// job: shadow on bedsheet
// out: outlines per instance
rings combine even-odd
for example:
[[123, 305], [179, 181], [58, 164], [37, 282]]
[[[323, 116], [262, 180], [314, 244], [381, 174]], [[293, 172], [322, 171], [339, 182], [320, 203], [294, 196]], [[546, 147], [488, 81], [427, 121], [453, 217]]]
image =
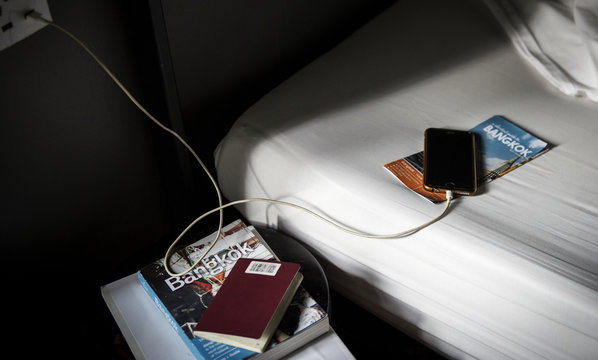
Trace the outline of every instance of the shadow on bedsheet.
[[[445, 346], [443, 342], [433, 336], [427, 335], [418, 327], [427, 322], [429, 326], [431, 319], [424, 319], [420, 312], [396, 299], [379, 288], [386, 276], [369, 269], [356, 268], [350, 273], [338, 267], [335, 262], [303, 241], [295, 239], [314, 255], [322, 267], [328, 280], [330, 298], [328, 311], [332, 327], [357, 360], [382, 359], [441, 360], [447, 359], [443, 355], [432, 348]], [[387, 290], [396, 291], [401, 291], [402, 286], [397, 282], [396, 288]], [[433, 343], [425, 344], [426, 339]]]
[[334, 305], [334, 315], [331, 315], [331, 324], [333, 328], [357, 360], [381, 359], [424, 360], [445, 360], [443, 356], [435, 352], [420, 342], [408, 336], [360, 307], [336, 291], [331, 290], [331, 300]]
[[417, 327], [425, 321], [418, 312], [414, 311], [407, 305], [390, 305], [393, 310], [386, 310], [383, 306], [389, 306], [389, 295], [382, 296], [379, 289], [374, 288], [371, 283], [380, 283], [376, 278], [382, 275], [373, 272], [360, 274], [359, 276], [349, 275], [325, 259], [318, 258], [326, 273], [329, 278], [331, 287], [330, 318], [332, 327], [352, 353], [358, 359], [387, 359], [442, 360], [446, 358], [423, 343], [426, 335]]
[[[400, 1], [345, 41], [286, 81], [247, 111], [235, 124], [228, 135], [234, 135], [238, 130], [246, 143], [242, 153], [227, 150], [225, 140], [215, 161], [231, 168], [245, 169], [246, 173], [226, 181], [231, 189], [243, 187], [245, 177], [252, 178], [250, 172], [252, 147], [262, 139], [282, 142], [285, 138], [274, 137], [281, 133], [290, 138], [305, 137], [314, 132], [319, 141], [305, 140], [310, 154], [326, 154], [327, 158], [335, 159], [335, 155], [365, 149], [373, 143], [393, 144], [403, 125], [413, 127], [414, 119], [422, 124], [421, 141], [426, 127], [451, 114], [468, 114], [468, 109], [447, 110], [444, 106], [452, 106], [432, 97], [454, 89], [443, 89], [428, 85], [438, 77], [450, 73], [455, 83], [468, 82], [459, 76], [459, 69], [481, 57], [491, 56], [496, 51], [510, 45], [489, 12], [482, 4], [470, 1], [456, 3], [435, 0], [426, 2], [414, 1]], [[386, 102], [380, 114], [381, 119], [361, 118], [360, 112], [366, 116], [376, 113], [376, 101], [391, 96], [391, 100]], [[396, 126], [388, 122], [389, 107], [396, 106]], [[334, 137], [338, 130], [343, 132], [339, 140]], [[427, 83], [423, 90], [417, 87]], [[475, 86], [466, 89], [475, 92]], [[383, 167], [381, 162], [372, 166]], [[482, 120], [476, 118], [472, 125]], [[310, 128], [306, 131], [300, 131], [306, 126]]]
[[[372, 22], [361, 29], [350, 38], [293, 76], [259, 102], [242, 117], [246, 123], [251, 124], [253, 118], [259, 119], [259, 123], [267, 125], [269, 131], [283, 131], [313, 121], [319, 121], [327, 114], [354, 108], [360, 105], [430, 80], [447, 71], [463, 66], [480, 56], [488, 56], [495, 49], [506, 45], [505, 36], [494, 23], [494, 19], [483, 5], [466, 2], [453, 3], [435, 0], [426, 2], [410, 1], [400, 1]], [[415, 110], [420, 106], [425, 108], [431, 105], [425, 98], [413, 98], [410, 105]]]

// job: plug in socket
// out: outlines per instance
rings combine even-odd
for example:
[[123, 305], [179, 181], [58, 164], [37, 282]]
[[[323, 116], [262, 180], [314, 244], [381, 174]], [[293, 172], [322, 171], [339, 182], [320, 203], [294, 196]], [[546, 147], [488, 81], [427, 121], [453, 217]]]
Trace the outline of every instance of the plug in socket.
[[46, 0], [2, 0], [0, 3], [0, 51], [22, 40], [46, 26], [46, 24], [30, 18], [26, 19], [24, 14], [31, 10], [35, 10], [48, 20], [52, 20], [48, 5]]

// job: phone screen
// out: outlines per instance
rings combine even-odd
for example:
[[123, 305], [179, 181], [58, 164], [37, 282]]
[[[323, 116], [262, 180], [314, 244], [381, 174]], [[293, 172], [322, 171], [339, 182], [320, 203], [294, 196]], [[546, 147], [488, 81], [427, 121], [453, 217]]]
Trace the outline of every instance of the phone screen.
[[477, 189], [475, 149], [475, 138], [474, 134], [466, 131], [430, 128], [426, 130], [425, 135], [424, 166], [424, 186], [427, 190], [444, 192], [447, 190], [451, 190], [456, 193], [468, 195], [473, 194]]

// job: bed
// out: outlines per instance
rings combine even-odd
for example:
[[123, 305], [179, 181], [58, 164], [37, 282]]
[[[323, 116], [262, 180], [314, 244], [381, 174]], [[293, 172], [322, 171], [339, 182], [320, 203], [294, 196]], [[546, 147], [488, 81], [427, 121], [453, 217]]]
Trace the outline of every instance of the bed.
[[383, 165], [423, 149], [423, 131], [429, 127], [449, 127], [466, 130], [494, 115], [501, 115], [553, 145], [549, 151], [521, 167], [481, 187], [476, 196], [456, 198], [444, 219], [407, 237], [392, 239], [368, 239], [344, 233], [297, 209], [274, 204], [248, 203], [237, 207], [253, 225], [268, 225], [295, 237], [311, 249], [325, 269], [332, 287], [379, 317], [451, 358], [518, 359], [591, 359], [598, 353], [598, 182], [598, 104], [579, 92], [566, 94], [551, 83], [524, 55], [502, 25], [506, 21], [481, 3], [402, 0], [262, 98], [238, 119], [215, 152], [218, 181], [227, 200], [261, 197], [292, 202], [307, 207], [350, 228], [373, 234], [393, 233], [422, 224], [439, 214], [443, 206], [426, 201], [393, 178]]

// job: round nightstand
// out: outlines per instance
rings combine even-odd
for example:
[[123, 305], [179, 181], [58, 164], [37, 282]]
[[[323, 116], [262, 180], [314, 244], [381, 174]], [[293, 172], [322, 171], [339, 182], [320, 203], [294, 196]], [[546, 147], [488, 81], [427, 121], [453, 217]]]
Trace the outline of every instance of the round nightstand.
[[255, 228], [274, 252], [282, 261], [293, 262], [297, 263], [301, 265], [301, 273], [305, 276], [302, 284], [312, 297], [328, 312], [330, 308], [330, 297], [328, 283], [327, 279], [323, 270], [316, 258], [302, 245], [297, 240], [274, 229], [258, 226]]

